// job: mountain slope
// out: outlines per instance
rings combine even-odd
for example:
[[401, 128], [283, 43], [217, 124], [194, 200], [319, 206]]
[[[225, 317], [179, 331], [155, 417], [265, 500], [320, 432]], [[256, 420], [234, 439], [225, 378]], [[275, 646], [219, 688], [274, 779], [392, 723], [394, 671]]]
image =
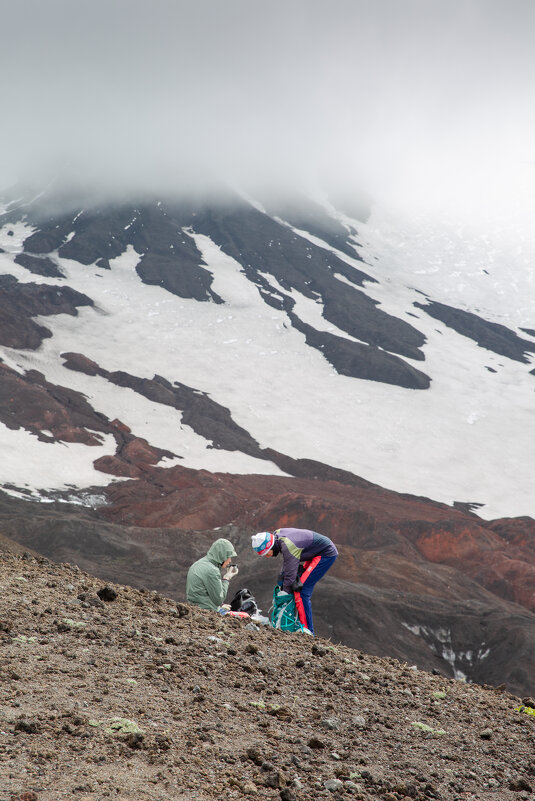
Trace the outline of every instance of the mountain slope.
[[[421, 668], [532, 693], [535, 654], [532, 460], [533, 334], [527, 297], [533, 270], [524, 264], [510, 292], [504, 254], [447, 229], [393, 230], [377, 210], [366, 223], [350, 219], [327, 202], [257, 203], [237, 195], [201, 200], [165, 198], [99, 204], [49, 191], [31, 200], [10, 200], [0, 221], [0, 413], [2, 533], [56, 560], [72, 562], [119, 582], [146, 585], [182, 600], [185, 571], [219, 531], [226, 531], [240, 549], [241, 580], [250, 585], [264, 609], [269, 606], [274, 577], [250, 552], [249, 533], [289, 525], [316, 528], [337, 541], [343, 556], [317, 591], [319, 632], [347, 645], [416, 662]], [[471, 260], [463, 266], [458, 250], [464, 242]]]
[[16, 801], [54, 801], [65, 798], [101, 799], [113, 796], [154, 801], [163, 797], [190, 800], [258, 798], [297, 801], [311, 797], [425, 801], [438, 798], [459, 801], [469, 793], [485, 801], [499, 797], [505, 801], [527, 796], [535, 784], [535, 725], [533, 717], [520, 710], [522, 700], [507, 693], [427, 674], [392, 659], [381, 659], [303, 635], [289, 635], [176, 603], [158, 594], [105, 583], [71, 565], [54, 565], [45, 559], [0, 552], [0, 657], [4, 679], [0, 697], [0, 761], [4, 793]]

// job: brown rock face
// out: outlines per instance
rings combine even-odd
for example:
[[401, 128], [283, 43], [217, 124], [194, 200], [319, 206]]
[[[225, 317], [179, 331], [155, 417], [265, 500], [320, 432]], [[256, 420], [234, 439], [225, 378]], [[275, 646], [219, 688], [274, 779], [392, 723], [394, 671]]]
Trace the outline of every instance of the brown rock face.
[[22, 374], [0, 363], [0, 420], [10, 429], [24, 428], [46, 442], [60, 441], [82, 443], [89, 446], [102, 445], [102, 434], [112, 434], [117, 444], [117, 451], [114, 456], [97, 459], [94, 466], [113, 475], [137, 477], [143, 473], [143, 468], [148, 464], [156, 464], [165, 456], [172, 458], [175, 454], [151, 446], [144, 439], [138, 438], [119, 420], [110, 421], [103, 414], [96, 411], [82, 394], [66, 387], [50, 384], [40, 372], [33, 370]]
[[77, 306], [94, 305], [91, 299], [69, 287], [58, 287], [44, 284], [28, 283], [19, 283], [12, 275], [1, 275], [0, 280], [0, 344], [12, 348], [35, 349], [40, 345], [43, 339], [51, 336], [50, 330], [34, 322], [31, 318], [38, 315], [44, 316], [63, 313], [77, 315]]
[[[531, 610], [535, 611], [535, 551], [533, 547], [533, 535], [527, 522], [523, 525], [524, 533], [522, 537], [509, 533], [506, 521], [484, 524], [450, 521], [446, 521], [430, 526], [413, 522], [399, 527], [414, 545], [422, 556], [431, 562], [450, 565], [476, 581], [500, 597], [513, 601]], [[515, 521], [510, 521], [515, 530]]]
[[[102, 472], [117, 476], [123, 476], [131, 478], [141, 477], [148, 466], [158, 463], [163, 456], [171, 456], [170, 452], [152, 447], [146, 440], [131, 436], [126, 443], [119, 448], [116, 455], [103, 457], [95, 460], [94, 467]], [[129, 427], [115, 426], [117, 430], [122, 432]]]
[[105, 432], [107, 428], [102, 419], [98, 417], [83, 396], [67, 388], [49, 384], [41, 373], [32, 370], [23, 375], [0, 363], [0, 420], [10, 429], [24, 428], [45, 441], [61, 440], [67, 442], [81, 442], [87, 445], [101, 445], [97, 432]]

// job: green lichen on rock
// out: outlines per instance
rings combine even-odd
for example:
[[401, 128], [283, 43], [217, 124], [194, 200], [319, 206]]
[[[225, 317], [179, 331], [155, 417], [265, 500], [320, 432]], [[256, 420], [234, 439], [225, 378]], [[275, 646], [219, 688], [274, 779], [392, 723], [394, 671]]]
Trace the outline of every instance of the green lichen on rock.
[[136, 722], [125, 718], [116, 717], [111, 719], [109, 726], [105, 729], [105, 733], [114, 735], [119, 734], [142, 734], [143, 730], [138, 726]]
[[419, 721], [413, 721], [411, 725], [415, 728], [422, 731], [427, 734], [433, 736], [441, 736], [446, 734], [445, 730], [439, 729], [435, 729], [427, 724]]
[[72, 628], [82, 628], [86, 626], [86, 623], [82, 621], [76, 621], [70, 618], [63, 618], [62, 621], [63, 623]]

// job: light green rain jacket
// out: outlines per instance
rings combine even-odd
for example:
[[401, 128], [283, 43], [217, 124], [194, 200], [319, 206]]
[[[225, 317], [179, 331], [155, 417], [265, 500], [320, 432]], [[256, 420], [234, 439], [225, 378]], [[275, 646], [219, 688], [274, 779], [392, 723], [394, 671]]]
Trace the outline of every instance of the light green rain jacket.
[[236, 555], [234, 547], [228, 539], [220, 538], [213, 543], [205, 556], [198, 560], [190, 567], [187, 575], [186, 590], [187, 601], [204, 609], [216, 611], [225, 600], [230, 582], [222, 580], [220, 569], [225, 560]]

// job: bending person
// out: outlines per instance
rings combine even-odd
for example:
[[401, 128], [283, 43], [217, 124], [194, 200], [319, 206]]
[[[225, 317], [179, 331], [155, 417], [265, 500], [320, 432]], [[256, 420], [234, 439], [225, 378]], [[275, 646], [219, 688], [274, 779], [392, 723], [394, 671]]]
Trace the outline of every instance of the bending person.
[[217, 611], [226, 598], [230, 580], [238, 574], [238, 569], [235, 565], [231, 565], [231, 559], [236, 556], [234, 547], [228, 539], [220, 538], [213, 543], [205, 556], [193, 563], [188, 571], [186, 585], [186, 596], [189, 603], [196, 605], [203, 609]]
[[[278, 582], [286, 592], [300, 591], [307, 622], [307, 628], [314, 633], [311, 602], [311, 596], [316, 583], [321, 579], [334, 563], [338, 555], [338, 550], [329, 538], [321, 534], [308, 530], [292, 528], [283, 528], [272, 532], [263, 532], [252, 535], [252, 547], [260, 555], [268, 557], [276, 556], [281, 552], [283, 559], [283, 563]], [[320, 559], [303, 585], [299, 579], [299, 566], [319, 555]]]

